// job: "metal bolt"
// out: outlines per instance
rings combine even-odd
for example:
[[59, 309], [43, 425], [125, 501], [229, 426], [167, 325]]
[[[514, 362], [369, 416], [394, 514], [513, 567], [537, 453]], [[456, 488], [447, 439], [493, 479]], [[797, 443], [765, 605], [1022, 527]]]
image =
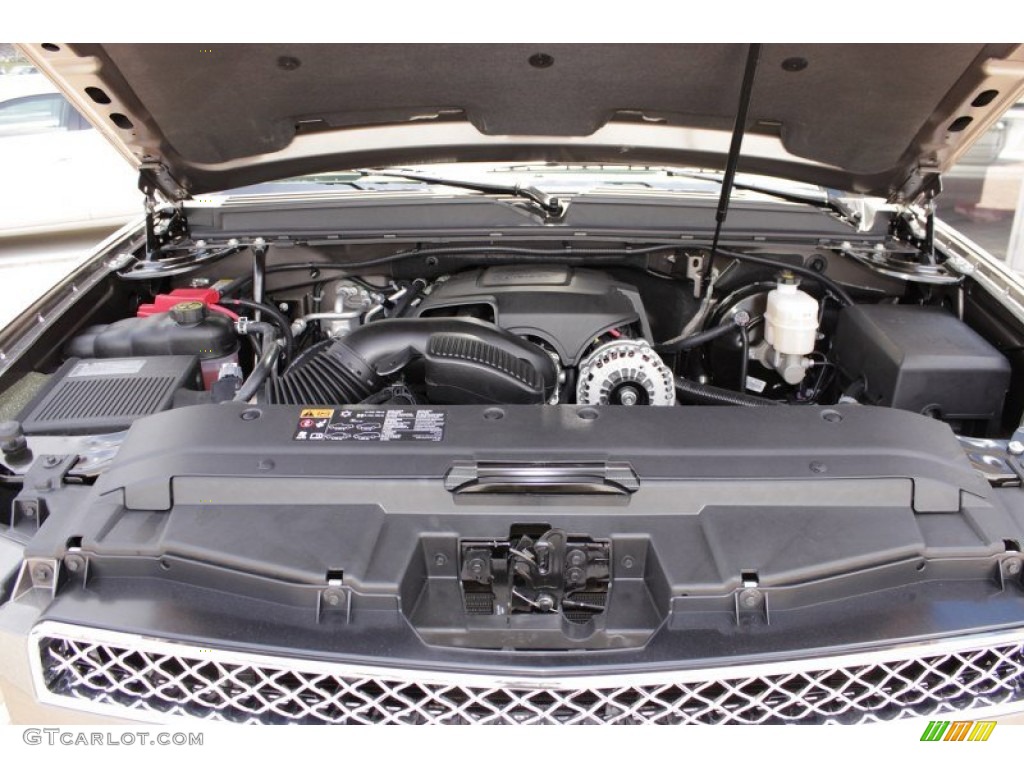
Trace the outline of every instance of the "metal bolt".
[[484, 568], [484, 562], [478, 558], [473, 560], [469, 564], [469, 568], [471, 572], [478, 575], [482, 573]]
[[448, 561], [448, 559], [446, 555], [442, 553], [437, 553], [434, 557], [434, 564], [438, 567], [442, 567], [446, 565]]
[[338, 606], [341, 601], [341, 595], [335, 590], [327, 590], [323, 592], [323, 597], [326, 604], [330, 606]]
[[567, 555], [566, 561], [569, 565], [578, 567], [583, 566], [586, 562], [586, 554], [581, 550], [572, 550]]
[[1007, 449], [1010, 454], [1014, 456], [1019, 456], [1024, 454], [1024, 442], [1016, 440], [1008, 442]]
[[1021, 573], [1022, 565], [1020, 559], [1012, 559], [1004, 560], [1004, 570], [1007, 575], [1011, 576], [1015, 576]]
[[26, 517], [34, 517], [36, 513], [37, 509], [35, 503], [25, 503], [23, 507], [23, 512]]
[[83, 558], [79, 555], [68, 555], [64, 560], [64, 564], [68, 571], [72, 573], [76, 573], [83, 569], [85, 563]]
[[566, 574], [566, 579], [571, 583], [577, 584], [584, 582], [584, 571], [580, 568], [570, 568]]
[[134, 259], [130, 253], [122, 253], [106, 261], [106, 266], [110, 269], [119, 269]]
[[639, 397], [637, 391], [631, 387], [625, 387], [621, 392], [619, 398], [621, 404], [625, 406], [634, 406], [638, 401]]
[[555, 601], [554, 597], [547, 593], [542, 593], [537, 597], [536, 604], [537, 608], [543, 611], [548, 612], [552, 611], [555, 606]]
[[59, 465], [61, 460], [58, 456], [49, 455], [44, 457], [43, 461], [44, 467], [53, 468]]
[[32, 572], [32, 577], [34, 581], [41, 583], [45, 583], [49, 582], [52, 576], [52, 569], [46, 565], [37, 565]]
[[635, 566], [635, 561], [633, 557], [629, 556], [624, 556], [621, 561], [621, 565], [626, 569], [631, 569]]
[[740, 595], [740, 604], [745, 608], [754, 608], [760, 605], [763, 597], [761, 592], [756, 589], [744, 589]]

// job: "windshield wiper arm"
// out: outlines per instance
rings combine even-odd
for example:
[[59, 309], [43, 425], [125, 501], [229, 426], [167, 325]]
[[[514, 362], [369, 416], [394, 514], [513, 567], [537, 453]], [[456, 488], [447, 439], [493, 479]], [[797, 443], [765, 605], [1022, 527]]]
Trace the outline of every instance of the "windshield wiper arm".
[[560, 217], [564, 211], [564, 206], [558, 198], [543, 192], [531, 186], [512, 185], [457, 179], [450, 179], [406, 172], [379, 170], [358, 170], [360, 177], [387, 177], [460, 188], [481, 192], [487, 194], [505, 194], [526, 199], [534, 203], [549, 217]]
[[[845, 195], [840, 191], [828, 189], [801, 192], [784, 190], [745, 182], [733, 182], [733, 188], [761, 194], [797, 204], [807, 205], [837, 214], [861, 232], [870, 231], [875, 225], [877, 214], [884, 212], [897, 212], [903, 210], [902, 206], [853, 194]], [[701, 173], [668, 169], [663, 170], [668, 176], [714, 182], [718, 184], [724, 184], [722, 175], [711, 173]]]
[[[743, 182], [733, 181], [732, 189], [755, 192], [793, 203], [804, 204], [831, 209], [835, 207], [828, 194], [824, 192], [810, 193], [789, 192], [769, 187]], [[707, 174], [683, 171], [667, 170], [667, 176], [714, 182], [721, 185], [725, 182], [721, 175], [715, 174]]]

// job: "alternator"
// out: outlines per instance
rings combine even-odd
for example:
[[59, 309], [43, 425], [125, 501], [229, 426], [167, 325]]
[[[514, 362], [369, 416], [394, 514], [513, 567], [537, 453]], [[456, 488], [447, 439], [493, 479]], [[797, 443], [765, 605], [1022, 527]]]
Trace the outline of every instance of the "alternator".
[[600, 405], [612, 404], [623, 405], [672, 405], [676, 402], [673, 374], [645, 340], [619, 339], [608, 343], [598, 348], [580, 365], [577, 388], [577, 402], [581, 404]]

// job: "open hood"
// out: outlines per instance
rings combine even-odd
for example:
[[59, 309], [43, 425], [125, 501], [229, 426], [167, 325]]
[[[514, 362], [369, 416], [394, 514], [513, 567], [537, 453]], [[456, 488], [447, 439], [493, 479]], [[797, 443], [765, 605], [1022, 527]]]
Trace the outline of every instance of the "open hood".
[[[22, 48], [142, 172], [143, 187], [158, 187], [172, 200], [284, 177], [358, 167], [464, 161], [532, 161], [646, 163], [724, 167], [747, 54], [744, 44], [600, 45], [593, 44], [431, 45], [197, 44], [102, 45], [45, 43]], [[918, 198], [1024, 91], [1024, 48], [1015, 44], [879, 45], [768, 44], [761, 51], [739, 169], [904, 201]]]

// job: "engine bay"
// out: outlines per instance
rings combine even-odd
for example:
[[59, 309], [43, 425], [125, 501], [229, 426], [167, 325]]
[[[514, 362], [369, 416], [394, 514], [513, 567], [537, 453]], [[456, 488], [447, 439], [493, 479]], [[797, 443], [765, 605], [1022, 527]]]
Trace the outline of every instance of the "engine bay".
[[[265, 248], [248, 265], [245, 252], [184, 276], [157, 281], [129, 280], [131, 312], [106, 308], [113, 321], [86, 325], [68, 336], [18, 418], [26, 434], [100, 434], [126, 429], [136, 418], [170, 408], [229, 401], [298, 405], [538, 405], [620, 406], [729, 405], [756, 407], [858, 403], [904, 409], [948, 422], [959, 434], [977, 437], [1000, 436], [1021, 405], [1006, 398], [1013, 372], [1007, 355], [963, 318], [963, 280], [921, 282], [883, 275], [854, 259], [828, 252], [745, 262], [739, 252], [716, 273], [712, 300], [698, 297], [706, 252], [661, 249], [639, 269], [576, 258], [571, 264], [552, 259], [460, 255], [456, 269], [443, 270], [435, 257], [426, 274], [360, 272], [294, 258], [268, 260]], [[846, 268], [842, 284], [824, 273]]]
[[[428, 645], [455, 648], [642, 648], [667, 620], [688, 627], [767, 623], [768, 605], [736, 602], [768, 586], [794, 588], [781, 610], [802, 611], [820, 599], [817, 585], [848, 578], [853, 601], [862, 573], [896, 562], [916, 575], [892, 577], [901, 589], [939, 573], [945, 554], [970, 552], [977, 584], [990, 584], [993, 558], [1017, 559], [1020, 535], [1004, 520], [979, 542], [964, 518], [979, 513], [989, 493], [1019, 492], [1020, 476], [1006, 440], [1019, 425], [1021, 331], [969, 276], [923, 260], [923, 251], [896, 245], [877, 261], [848, 243], [721, 251], [714, 265], [706, 249], [641, 243], [559, 247], [541, 243], [393, 247], [190, 243], [181, 255], [115, 262], [71, 321], [53, 324], [0, 399], [0, 408], [17, 409], [0, 436], [9, 505], [6, 527], [42, 557], [86, 557], [108, 576], [136, 566], [263, 601], [268, 576], [285, 606], [315, 606], [315, 623], [328, 622], [334, 609], [400, 612]], [[818, 525], [826, 545], [791, 546]]]

